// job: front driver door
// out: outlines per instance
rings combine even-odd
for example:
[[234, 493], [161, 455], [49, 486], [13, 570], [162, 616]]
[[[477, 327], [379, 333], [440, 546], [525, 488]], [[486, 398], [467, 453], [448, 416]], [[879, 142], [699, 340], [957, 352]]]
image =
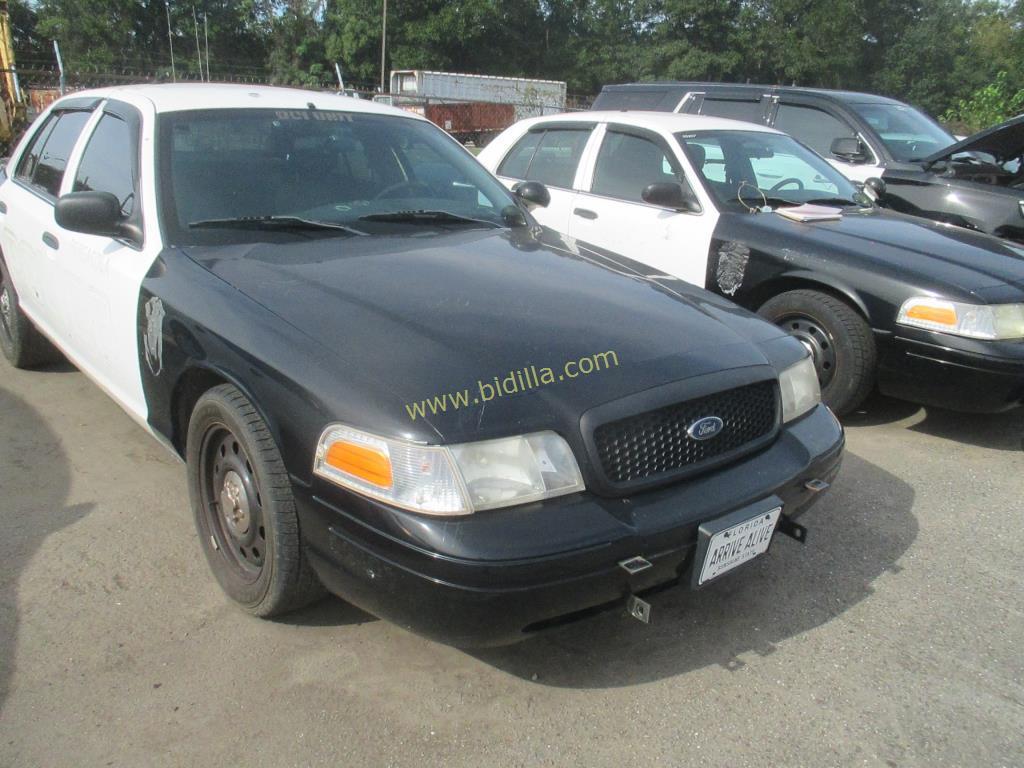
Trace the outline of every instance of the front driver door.
[[656, 133], [628, 126], [607, 125], [600, 128], [603, 132], [592, 170], [584, 179], [586, 190], [578, 193], [573, 200], [568, 234], [578, 239], [623, 255], [701, 287], [705, 286], [709, 246], [718, 214], [706, 200], [700, 212], [683, 212], [652, 205], [643, 201], [642, 192], [649, 184], [662, 182], [679, 183], [692, 189], [684, 172], [681, 160], [665, 138]]
[[[91, 124], [91, 129], [73, 158], [62, 192], [98, 191], [111, 193], [119, 200], [124, 220], [137, 234], [113, 238], [58, 229], [62, 273], [60, 323], [81, 337], [76, 347], [77, 363], [135, 418], [144, 422], [147, 412], [141, 381], [140, 339], [137, 332], [141, 283], [160, 249], [159, 238], [151, 226], [150, 237], [144, 237], [145, 225], [143, 214], [140, 153], [142, 117], [132, 105], [108, 100]], [[152, 365], [159, 367], [161, 360], [154, 359]]]

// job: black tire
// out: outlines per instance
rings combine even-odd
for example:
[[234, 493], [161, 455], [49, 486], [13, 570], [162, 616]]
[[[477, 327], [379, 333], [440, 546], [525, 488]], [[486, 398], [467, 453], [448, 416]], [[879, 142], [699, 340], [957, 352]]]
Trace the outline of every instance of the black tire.
[[844, 415], [858, 407], [873, 389], [875, 377], [876, 351], [871, 329], [861, 315], [847, 303], [832, 295], [808, 289], [785, 292], [771, 299], [758, 310], [761, 316], [784, 328], [799, 339], [812, 352], [822, 389], [822, 400], [838, 415]]
[[0, 257], [0, 347], [5, 357], [15, 368], [28, 369], [60, 360], [60, 353], [36, 328], [20, 308], [18, 297], [4, 261]]
[[255, 616], [270, 618], [301, 608], [325, 594], [323, 589], [303, 553], [298, 518], [289, 477], [273, 437], [250, 401], [235, 386], [224, 384], [207, 391], [198, 400], [189, 423], [186, 458], [190, 497], [200, 542], [213, 573], [227, 595]]

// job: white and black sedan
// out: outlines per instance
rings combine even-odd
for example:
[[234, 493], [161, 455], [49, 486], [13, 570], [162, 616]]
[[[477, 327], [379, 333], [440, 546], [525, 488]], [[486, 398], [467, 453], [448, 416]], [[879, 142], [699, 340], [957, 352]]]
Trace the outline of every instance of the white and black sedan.
[[460, 644], [509, 642], [603, 606], [629, 604], [634, 616], [650, 619], [643, 592], [675, 581], [700, 587], [765, 553], [777, 532], [804, 539], [798, 518], [838, 472], [844, 433], [821, 401], [813, 366], [803, 346], [769, 323], [706, 291], [653, 278], [629, 260], [577, 245], [537, 225], [518, 199], [445, 133], [417, 115], [342, 96], [271, 88], [159, 85], [86, 92], [58, 100], [28, 131], [0, 179], [0, 347], [13, 366], [31, 367], [62, 351], [148, 431], [184, 460], [200, 545], [225, 593], [256, 615], [273, 616], [302, 605], [328, 589], [370, 612], [435, 637]]
[[882, 209], [818, 155], [789, 136], [771, 128], [727, 119], [670, 113], [593, 111], [529, 119], [510, 127], [485, 148], [478, 158], [511, 188], [542, 182], [547, 193], [532, 210], [537, 220], [582, 244], [610, 249], [688, 282], [718, 292], [791, 332], [813, 353], [825, 402], [841, 415], [857, 407], [876, 384], [884, 393], [917, 402], [966, 411], [995, 412], [1014, 408], [1024, 401], [1024, 249], [1012, 243], [966, 229]]

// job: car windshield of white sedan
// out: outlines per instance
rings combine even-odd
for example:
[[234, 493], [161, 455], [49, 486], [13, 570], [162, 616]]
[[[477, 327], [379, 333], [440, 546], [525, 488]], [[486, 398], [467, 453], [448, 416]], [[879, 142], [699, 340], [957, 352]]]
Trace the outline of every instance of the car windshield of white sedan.
[[711, 195], [724, 207], [748, 210], [765, 206], [775, 207], [813, 203], [843, 206], [855, 204], [856, 191], [852, 184], [816, 154], [786, 135], [754, 131], [698, 131], [675, 134], [677, 139]]
[[912, 107], [899, 104], [869, 103], [859, 103], [850, 105], [878, 134], [897, 162], [912, 162], [923, 159], [955, 143], [956, 139], [928, 117]]
[[176, 244], [213, 244], [316, 237], [407, 232], [415, 230], [508, 226], [508, 208], [515, 203], [509, 192], [440, 129], [425, 121], [398, 116], [319, 110], [220, 109], [166, 113], [159, 118], [159, 169], [161, 210], [169, 240]]

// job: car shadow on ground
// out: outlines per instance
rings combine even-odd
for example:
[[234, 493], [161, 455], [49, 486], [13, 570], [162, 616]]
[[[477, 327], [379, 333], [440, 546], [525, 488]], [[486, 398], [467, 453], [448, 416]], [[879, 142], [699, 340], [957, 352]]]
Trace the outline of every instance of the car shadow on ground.
[[769, 656], [782, 641], [830, 622], [874, 593], [878, 582], [901, 570], [898, 561], [918, 535], [918, 523], [912, 512], [914, 493], [910, 486], [891, 474], [849, 452], [833, 491], [801, 520], [810, 529], [806, 546], [778, 536], [769, 554], [738, 573], [695, 592], [681, 586], [652, 596], [652, 623], [646, 626], [617, 610], [542, 634], [514, 647], [466, 651], [481, 661], [518, 677], [554, 687], [593, 688], [628, 686], [671, 677], [712, 665], [734, 671], [743, 667], [751, 654]]
[[896, 424], [906, 420], [908, 430], [941, 438], [989, 449], [1011, 451], [1024, 451], [1024, 407], [997, 414], [969, 414], [922, 406], [908, 402], [894, 399], [875, 393], [859, 409], [843, 418], [843, 424], [848, 427], [866, 427]]
[[[20, 574], [49, 535], [79, 520], [92, 510], [93, 504], [66, 506], [70, 482], [70, 463], [61, 446], [61, 441], [35, 409], [0, 386], [0, 422], [3, 432], [0, 449], [0, 520], [4, 533], [0, 538], [0, 667], [0, 709], [6, 700], [13, 671], [19, 624], [18, 603], [18, 587]], [[39, 463], [46, 463], [45, 483], [40, 483]]]

